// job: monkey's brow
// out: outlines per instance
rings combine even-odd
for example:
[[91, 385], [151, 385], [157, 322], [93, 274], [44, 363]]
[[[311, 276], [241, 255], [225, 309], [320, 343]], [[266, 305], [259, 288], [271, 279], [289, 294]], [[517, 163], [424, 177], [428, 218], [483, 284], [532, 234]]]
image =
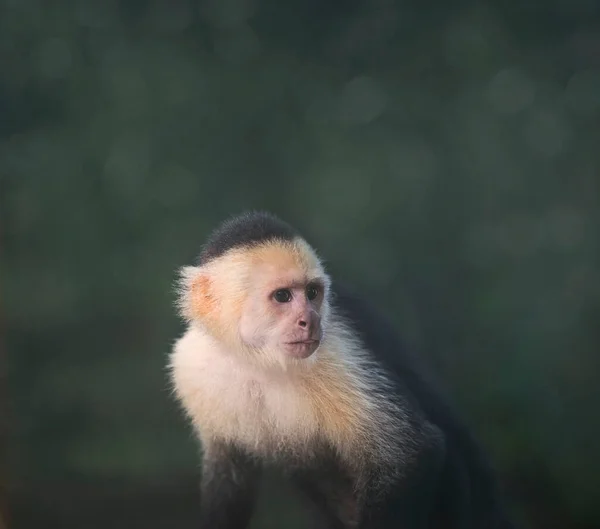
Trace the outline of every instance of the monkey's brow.
[[311, 278], [299, 280], [295, 280], [290, 282], [284, 287], [279, 288], [288, 288], [293, 289], [298, 288], [302, 288], [306, 286], [311, 285], [317, 286], [322, 288], [324, 287], [324, 283], [321, 278], [317, 277], [315, 278]]

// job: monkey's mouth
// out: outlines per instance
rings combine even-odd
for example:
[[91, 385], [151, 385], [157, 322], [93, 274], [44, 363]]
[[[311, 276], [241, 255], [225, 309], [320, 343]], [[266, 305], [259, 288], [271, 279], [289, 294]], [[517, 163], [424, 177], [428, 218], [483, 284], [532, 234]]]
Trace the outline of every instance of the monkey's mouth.
[[303, 340], [298, 340], [286, 343], [286, 348], [289, 354], [297, 358], [307, 358], [313, 354], [316, 350], [320, 344], [320, 340], [314, 339], [307, 339]]

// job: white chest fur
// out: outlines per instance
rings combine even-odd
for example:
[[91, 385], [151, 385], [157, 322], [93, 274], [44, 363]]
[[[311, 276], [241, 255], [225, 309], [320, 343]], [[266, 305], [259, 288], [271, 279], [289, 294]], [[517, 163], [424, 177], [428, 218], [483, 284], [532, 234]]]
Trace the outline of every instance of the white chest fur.
[[208, 434], [216, 435], [225, 439], [234, 439], [257, 451], [275, 450], [284, 446], [299, 448], [322, 435], [322, 421], [302, 377], [282, 371], [265, 371], [221, 350], [216, 343], [197, 329], [190, 329], [177, 343], [171, 356], [172, 376], [176, 393], [201, 436]]
[[302, 369], [264, 369], [223, 350], [217, 342], [198, 329], [191, 327], [176, 344], [171, 355], [171, 373], [176, 394], [193, 423], [201, 440], [210, 435], [233, 441], [262, 456], [276, 456], [280, 453], [295, 453], [306, 458], [319, 446], [315, 441], [325, 442], [334, 448], [340, 456], [352, 464], [362, 461], [396, 461], [410, 454], [409, 444], [403, 447], [397, 444], [405, 425], [402, 413], [392, 402], [382, 396], [386, 392], [384, 377], [366, 359], [361, 346], [342, 334], [331, 333], [328, 345], [317, 351], [315, 360]]

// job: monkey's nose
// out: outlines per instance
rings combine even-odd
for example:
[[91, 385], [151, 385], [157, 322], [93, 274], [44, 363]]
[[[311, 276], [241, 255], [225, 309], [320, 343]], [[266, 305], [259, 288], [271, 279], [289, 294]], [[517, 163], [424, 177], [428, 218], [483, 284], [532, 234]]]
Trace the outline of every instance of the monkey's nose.
[[303, 333], [304, 332], [312, 333], [319, 324], [319, 315], [313, 311], [306, 311], [298, 315], [297, 324], [300, 328], [304, 329]]

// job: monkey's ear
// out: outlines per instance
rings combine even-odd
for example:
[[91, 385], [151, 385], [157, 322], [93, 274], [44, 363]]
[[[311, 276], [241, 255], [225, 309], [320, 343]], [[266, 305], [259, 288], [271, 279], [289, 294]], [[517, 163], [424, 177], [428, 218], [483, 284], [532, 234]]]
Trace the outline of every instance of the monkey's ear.
[[179, 289], [179, 305], [180, 311], [183, 317], [189, 320], [196, 319], [202, 319], [209, 315], [214, 310], [215, 298], [213, 291], [213, 286], [211, 277], [206, 271], [198, 267], [189, 266], [184, 267], [180, 270]]

